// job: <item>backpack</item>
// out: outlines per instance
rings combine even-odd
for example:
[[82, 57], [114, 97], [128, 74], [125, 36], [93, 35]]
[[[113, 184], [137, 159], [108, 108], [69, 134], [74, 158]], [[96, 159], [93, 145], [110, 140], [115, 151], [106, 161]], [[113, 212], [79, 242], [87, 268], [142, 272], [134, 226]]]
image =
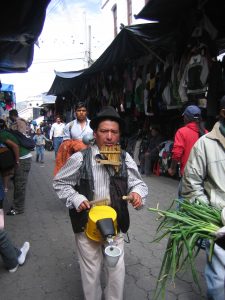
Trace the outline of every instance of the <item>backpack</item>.
[[70, 124], [69, 127], [70, 139], [72, 139], [72, 137], [71, 130], [74, 124], [74, 120], [69, 123]]
[[9, 132], [14, 135], [17, 139], [19, 143], [19, 145], [20, 145], [25, 148], [29, 150], [34, 150], [35, 146], [35, 142], [30, 138], [26, 136], [22, 133], [17, 130], [6, 130]]

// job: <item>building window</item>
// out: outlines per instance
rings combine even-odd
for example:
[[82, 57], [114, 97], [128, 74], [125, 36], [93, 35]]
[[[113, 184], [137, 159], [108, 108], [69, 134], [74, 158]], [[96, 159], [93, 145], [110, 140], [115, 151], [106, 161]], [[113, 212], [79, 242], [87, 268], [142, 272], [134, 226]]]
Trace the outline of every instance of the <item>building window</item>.
[[127, 15], [128, 25], [131, 25], [132, 23], [132, 0], [127, 0]]
[[113, 17], [114, 27], [114, 36], [115, 38], [118, 32], [117, 29], [117, 5], [115, 4], [112, 8]]

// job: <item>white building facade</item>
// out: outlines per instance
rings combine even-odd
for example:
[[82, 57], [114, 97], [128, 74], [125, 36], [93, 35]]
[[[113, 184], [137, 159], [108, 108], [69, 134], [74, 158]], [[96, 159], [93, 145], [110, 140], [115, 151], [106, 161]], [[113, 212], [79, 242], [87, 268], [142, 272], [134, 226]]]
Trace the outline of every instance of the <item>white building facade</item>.
[[143, 23], [147, 23], [147, 21], [145, 20], [140, 20], [135, 19], [134, 15], [138, 14], [145, 5], [149, 0], [103, 0], [102, 3], [102, 15], [103, 13], [105, 19], [111, 24], [110, 29], [111, 27], [111, 30], [109, 34], [112, 35], [112, 39], [120, 32], [122, 23], [125, 26]]
[[40, 110], [43, 109], [43, 104], [48, 103], [54, 104], [55, 102], [56, 97], [54, 96], [48, 96], [44, 94], [40, 94], [40, 95], [29, 97], [28, 97], [26, 101], [20, 102], [18, 105], [21, 107], [17, 107], [18, 113], [20, 117], [26, 119], [24, 120], [30, 121], [39, 117], [40, 117]]

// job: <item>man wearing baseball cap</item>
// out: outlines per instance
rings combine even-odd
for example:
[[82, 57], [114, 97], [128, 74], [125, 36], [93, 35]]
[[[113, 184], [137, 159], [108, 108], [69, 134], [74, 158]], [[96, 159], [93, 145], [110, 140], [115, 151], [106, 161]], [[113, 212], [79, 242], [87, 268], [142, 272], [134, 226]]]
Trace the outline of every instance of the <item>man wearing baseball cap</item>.
[[[211, 206], [221, 209], [222, 207], [221, 219], [223, 224], [225, 225], [225, 220], [224, 216], [225, 212], [225, 145], [225, 96], [220, 101], [219, 120], [213, 127], [212, 131], [201, 137], [195, 144], [192, 149], [183, 174], [181, 196], [186, 199], [193, 201], [197, 200], [201, 202], [207, 203]], [[225, 238], [218, 239], [214, 247], [213, 255], [211, 261], [209, 259], [209, 243], [207, 240], [207, 261], [205, 271], [205, 275], [207, 286], [207, 291], [208, 299], [215, 300], [225, 300], [225, 294]]]
[[200, 136], [204, 135], [207, 131], [204, 129], [201, 118], [201, 111], [199, 107], [195, 105], [187, 106], [182, 115], [184, 122], [184, 126], [177, 130], [174, 141], [172, 152], [172, 160], [170, 168], [168, 170], [169, 175], [173, 176], [176, 172], [177, 168], [177, 164], [180, 163], [180, 174], [182, 177], [184, 170], [185, 166], [189, 156], [191, 150], [193, 146]]

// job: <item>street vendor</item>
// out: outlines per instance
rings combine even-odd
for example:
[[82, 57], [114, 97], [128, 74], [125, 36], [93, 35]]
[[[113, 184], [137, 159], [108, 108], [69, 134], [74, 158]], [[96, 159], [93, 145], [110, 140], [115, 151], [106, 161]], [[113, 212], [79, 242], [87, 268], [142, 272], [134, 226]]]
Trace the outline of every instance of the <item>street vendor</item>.
[[[219, 121], [214, 126], [211, 132], [201, 137], [192, 148], [184, 173], [183, 177], [181, 194], [183, 198], [189, 199], [193, 201], [197, 200], [218, 208], [222, 208], [222, 215], [225, 208], [225, 186], [224, 182], [225, 174], [225, 95], [220, 101]], [[207, 262], [205, 270], [205, 276], [207, 284], [207, 293], [210, 300], [225, 300], [225, 246], [225, 239], [221, 238], [216, 245], [215, 243], [213, 256], [210, 262], [207, 250]]]
[[[99, 162], [102, 147], [113, 147], [119, 143], [121, 129], [124, 127], [124, 122], [113, 107], [110, 106], [103, 108], [96, 117], [91, 120], [90, 125], [94, 132], [95, 143], [86, 149], [71, 156], [55, 177], [53, 185], [60, 199], [64, 201], [69, 209], [69, 212], [75, 235], [76, 247], [80, 265], [81, 274], [84, 297], [87, 300], [101, 300], [103, 294], [100, 282], [102, 263], [106, 268], [106, 286], [104, 290], [104, 299], [108, 300], [111, 299], [123, 300], [123, 294], [125, 273], [124, 254], [124, 238], [122, 233], [127, 233], [129, 226], [129, 220], [128, 203], [122, 199], [122, 195], [128, 195], [134, 200], [130, 202], [135, 209], [140, 208], [143, 204], [148, 193], [148, 189], [142, 178], [134, 161], [128, 153], [122, 150], [119, 156], [120, 164], [119, 171], [115, 169], [113, 165], [100, 163]], [[109, 205], [114, 208], [117, 214], [118, 232], [115, 237], [115, 241], [121, 252], [121, 254], [117, 263], [113, 268], [107, 265], [102, 251], [103, 243], [91, 240], [85, 232], [85, 227], [88, 221], [88, 212], [91, 207], [91, 200], [109, 199]]]

